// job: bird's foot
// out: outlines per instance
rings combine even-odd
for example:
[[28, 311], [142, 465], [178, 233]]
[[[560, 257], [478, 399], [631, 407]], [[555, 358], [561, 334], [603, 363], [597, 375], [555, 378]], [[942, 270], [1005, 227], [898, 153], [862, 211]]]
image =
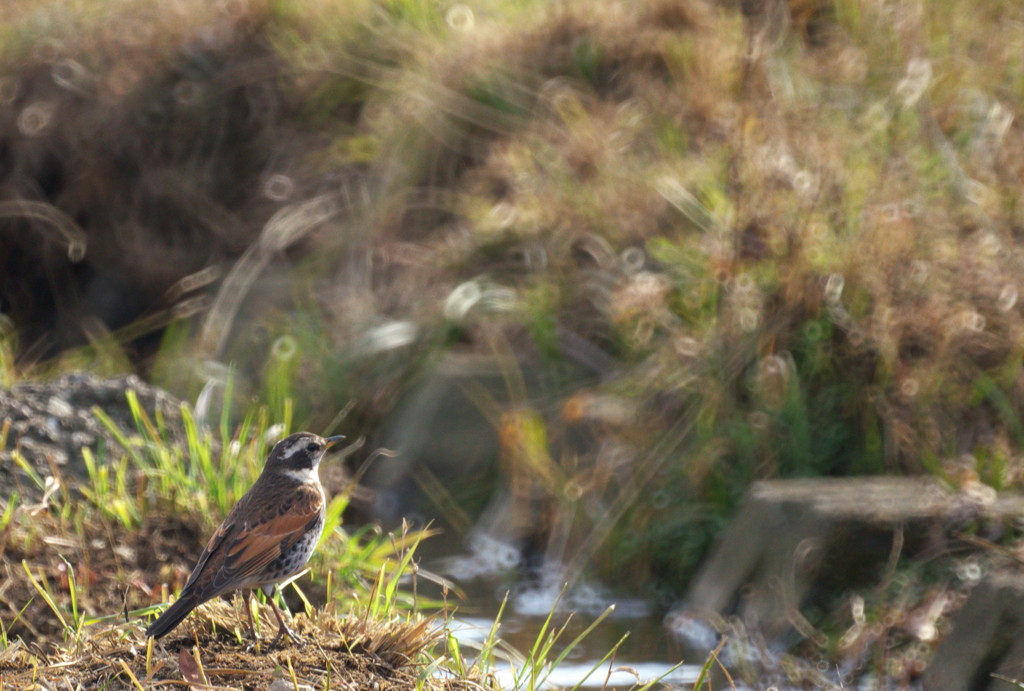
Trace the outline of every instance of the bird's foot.
[[300, 644], [304, 641], [296, 632], [282, 622], [277, 634], [269, 646], [274, 647], [281, 641], [282, 637], [287, 636], [294, 644]]
[[271, 647], [275, 646], [285, 634], [292, 642], [297, 644], [303, 642], [297, 633], [288, 626], [282, 613], [271, 596], [267, 601], [271, 606], [279, 625], [278, 633], [271, 644]]

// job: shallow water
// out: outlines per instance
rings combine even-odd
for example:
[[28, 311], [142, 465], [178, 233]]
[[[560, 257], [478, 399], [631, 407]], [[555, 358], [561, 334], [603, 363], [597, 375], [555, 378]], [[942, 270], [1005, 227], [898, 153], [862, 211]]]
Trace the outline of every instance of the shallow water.
[[[422, 567], [453, 580], [464, 593], [465, 599], [457, 603], [455, 634], [468, 658], [486, 637], [506, 595], [508, 600], [501, 618], [498, 637], [519, 652], [529, 652], [553, 608], [555, 612], [550, 628], [560, 627], [571, 613], [572, 618], [555, 651], [556, 656], [612, 604], [614, 609], [545, 679], [545, 687], [627, 688], [665, 675], [664, 686], [674, 687], [695, 682], [707, 651], [700, 655], [687, 651], [670, 634], [665, 625], [664, 615], [642, 598], [617, 595], [610, 587], [593, 583], [578, 584], [563, 593], [558, 569], [547, 569], [540, 583], [525, 584], [518, 580], [515, 559], [502, 559], [500, 546], [489, 545], [482, 549], [478, 546], [469, 552], [449, 553], [426, 560]], [[515, 676], [511, 665], [498, 667], [499, 677], [503, 685], [511, 685]], [[602, 659], [618, 642], [619, 646], [613, 659], [601, 663]]]
[[[543, 687], [626, 688], [660, 678], [664, 686], [675, 686], [694, 683], [699, 674], [700, 666], [695, 664], [679, 664], [678, 660], [671, 662], [655, 652], [658, 642], [638, 633], [642, 630], [634, 626], [625, 629], [623, 620], [606, 621], [601, 626], [605, 631], [597, 630], [559, 665], [545, 674]], [[543, 625], [543, 619], [513, 615], [502, 617], [506, 625], [501, 627], [500, 636], [520, 651], [528, 650]], [[457, 618], [453, 631], [465, 651], [476, 650], [488, 635], [493, 620], [485, 617]], [[497, 664], [497, 675], [503, 686], [512, 686], [517, 674], [522, 678], [524, 673], [521, 666], [506, 662]], [[601, 662], [602, 658], [627, 629], [631, 631], [630, 643], [623, 643], [613, 660]], [[574, 632], [564, 638], [565, 642], [571, 641], [575, 636]]]

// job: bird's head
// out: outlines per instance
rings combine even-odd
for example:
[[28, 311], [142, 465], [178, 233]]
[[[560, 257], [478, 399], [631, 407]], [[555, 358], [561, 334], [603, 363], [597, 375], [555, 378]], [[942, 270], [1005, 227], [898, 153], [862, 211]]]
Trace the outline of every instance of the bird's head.
[[291, 435], [280, 441], [274, 446], [268, 458], [264, 468], [264, 472], [279, 472], [299, 480], [310, 480], [327, 450], [345, 438], [342, 434], [325, 438], [309, 432], [300, 432]]

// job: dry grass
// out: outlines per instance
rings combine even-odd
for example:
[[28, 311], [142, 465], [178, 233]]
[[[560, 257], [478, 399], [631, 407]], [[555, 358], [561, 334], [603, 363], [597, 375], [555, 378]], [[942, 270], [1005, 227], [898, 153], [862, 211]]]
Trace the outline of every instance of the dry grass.
[[[93, 626], [64, 646], [15, 643], [0, 653], [0, 669], [5, 683], [15, 688], [59, 685], [85, 689], [94, 688], [131, 689], [196, 684], [235, 689], [262, 689], [277, 683], [281, 688], [377, 688], [390, 690], [419, 688], [434, 689], [480, 688], [479, 684], [437, 676], [420, 679], [427, 660], [421, 656], [435, 647], [442, 633], [432, 621], [417, 618], [370, 622], [360, 617], [339, 618], [334, 612], [314, 611], [312, 618], [296, 614], [293, 628], [303, 637], [303, 644], [266, 648], [249, 651], [237, 634], [246, 628], [239, 600], [209, 602], [191, 616], [182, 629], [149, 650], [137, 623]], [[261, 612], [260, 629], [265, 632], [277, 629], [270, 612]]]
[[120, 525], [91, 514], [76, 527], [43, 510], [8, 527], [0, 536], [0, 566], [3, 576], [0, 592], [0, 616], [10, 639], [21, 636], [41, 644], [60, 640], [64, 632], [61, 623], [27, 578], [25, 572], [26, 566], [40, 582], [49, 584], [56, 596], [56, 602], [63, 611], [70, 611], [69, 576], [74, 579], [79, 607], [89, 618], [114, 615], [151, 606], [165, 600], [161, 585], [165, 583], [172, 592], [178, 591], [188, 576], [188, 564], [195, 556], [207, 527], [185, 517], [154, 513], [136, 530], [127, 531]]

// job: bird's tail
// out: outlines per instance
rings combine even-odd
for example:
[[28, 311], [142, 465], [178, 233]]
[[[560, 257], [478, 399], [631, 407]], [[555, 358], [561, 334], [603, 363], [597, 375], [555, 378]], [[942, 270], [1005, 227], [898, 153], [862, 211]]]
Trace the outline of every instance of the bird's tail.
[[149, 626], [146, 631], [146, 636], [158, 639], [170, 632], [175, 627], [197, 606], [203, 601], [193, 593], [184, 593], [172, 604], [153, 622]]

